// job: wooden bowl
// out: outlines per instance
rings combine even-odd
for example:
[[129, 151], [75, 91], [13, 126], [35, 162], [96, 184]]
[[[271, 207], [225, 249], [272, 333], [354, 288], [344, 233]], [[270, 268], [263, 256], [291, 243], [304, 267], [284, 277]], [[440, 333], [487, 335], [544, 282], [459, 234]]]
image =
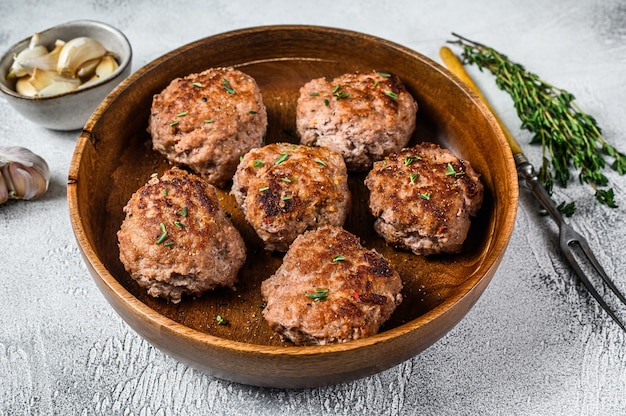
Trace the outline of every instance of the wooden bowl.
[[[463, 318], [486, 288], [501, 261], [513, 229], [518, 200], [517, 177], [509, 147], [493, 116], [472, 92], [444, 68], [416, 52], [386, 40], [339, 29], [305, 26], [270, 26], [240, 30], [205, 38], [170, 52], [131, 75], [108, 96], [89, 119], [77, 143], [68, 177], [68, 200], [72, 226], [84, 259], [97, 285], [112, 306], [132, 328], [158, 348], [180, 360], [220, 378], [253, 385], [286, 388], [312, 387], [349, 381], [383, 371], [418, 354], [441, 337]], [[146, 129], [153, 95], [161, 91], [172, 79], [213, 67], [232, 65], [254, 77], [261, 88], [269, 119], [267, 142], [295, 141], [295, 106], [300, 87], [309, 80], [320, 76], [333, 77], [347, 72], [379, 70], [398, 74], [419, 104], [415, 141], [435, 141], [471, 162], [485, 185], [485, 200], [460, 254], [422, 257], [388, 247], [373, 231], [373, 219], [367, 210], [367, 190], [363, 184], [364, 175], [351, 175], [350, 184], [354, 205], [344, 228], [360, 236], [365, 247], [374, 248], [391, 260], [404, 280], [404, 301], [378, 335], [337, 345], [297, 347], [280, 341], [261, 317], [260, 283], [279, 267], [283, 256], [265, 252], [228, 191], [220, 191], [220, 201], [247, 242], [249, 254], [236, 290], [220, 289], [195, 299], [186, 297], [179, 305], [149, 296], [127, 274], [118, 257], [116, 233], [124, 217], [122, 209], [130, 197], [155, 172], [162, 173], [170, 165], [152, 149]], [[227, 318], [229, 325], [218, 325], [217, 315]]]

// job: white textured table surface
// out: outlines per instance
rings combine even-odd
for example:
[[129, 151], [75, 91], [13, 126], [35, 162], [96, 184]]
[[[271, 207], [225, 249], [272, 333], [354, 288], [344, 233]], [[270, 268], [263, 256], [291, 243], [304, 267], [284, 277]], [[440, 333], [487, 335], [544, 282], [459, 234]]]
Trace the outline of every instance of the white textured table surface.
[[[605, 415], [626, 414], [626, 347], [624, 334], [583, 290], [559, 256], [553, 227], [548, 218], [537, 216], [534, 203], [523, 190], [515, 231], [502, 264], [489, 287], [465, 319], [437, 343], [417, 357], [380, 374], [343, 385], [296, 391], [257, 388], [214, 379], [182, 364], [151, 347], [118, 317], [98, 291], [81, 259], [69, 222], [66, 200], [66, 176], [78, 132], [53, 132], [33, 125], [14, 112], [5, 100], [0, 98], [0, 144], [25, 146], [47, 159], [53, 173], [49, 190], [40, 200], [0, 205], [0, 415], [60, 414], [189, 415], [267, 415], [436, 414]], [[626, 4], [622, 0], [486, 1], [423, 0], [375, 1], [211, 1], [189, 0], [183, 2], [112, 0], [52, 1], [0, 2], [0, 51], [35, 32], [65, 21], [86, 18], [107, 22], [123, 30], [134, 47], [134, 70], [169, 51], [197, 39], [235, 29], [261, 25], [299, 23], [339, 27], [363, 32], [398, 42], [439, 62], [438, 51], [453, 31], [494, 47], [549, 81], [574, 93], [579, 104], [597, 119], [608, 140], [624, 151], [626, 147], [624, 105], [626, 94]], [[610, 275], [626, 288], [626, 178], [607, 172], [617, 194], [618, 210], [594, 204], [587, 188], [576, 184], [556, 192], [558, 198], [577, 200], [578, 212], [570, 221], [585, 234]], [[482, 87], [535, 164], [540, 160], [540, 149], [528, 145], [530, 134], [519, 130], [519, 122], [508, 96], [496, 88], [491, 75], [473, 72]]]

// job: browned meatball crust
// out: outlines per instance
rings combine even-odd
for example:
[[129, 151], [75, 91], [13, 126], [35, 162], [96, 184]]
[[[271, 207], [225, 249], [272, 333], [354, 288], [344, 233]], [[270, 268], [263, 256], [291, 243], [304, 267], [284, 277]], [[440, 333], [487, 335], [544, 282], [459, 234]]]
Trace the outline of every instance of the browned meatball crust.
[[148, 130], [152, 137], [153, 147], [173, 163], [189, 167], [213, 185], [223, 187], [231, 180], [241, 156], [251, 149], [262, 145], [267, 126], [267, 114], [260, 90], [255, 80], [243, 72], [230, 68], [212, 68], [202, 72], [175, 79], [160, 93], [154, 96], [150, 116]]
[[376, 334], [402, 300], [401, 292], [403, 285], [400, 277], [387, 260], [374, 250], [370, 250], [361, 246], [358, 237], [339, 227], [325, 226], [307, 232], [296, 239], [285, 256], [282, 264], [273, 276], [262, 282], [261, 289], [266, 305], [262, 314], [270, 326], [285, 340], [290, 340], [297, 345], [320, 345], [345, 342]]
[[252, 226], [265, 245], [266, 250], [286, 251], [297, 236], [307, 230], [327, 224], [342, 226], [349, 210], [351, 201], [346, 166], [340, 155], [325, 148], [283, 143], [275, 143], [259, 148], [253, 149], [243, 157], [234, 176], [231, 192], [243, 210], [246, 219]]
[[246, 248], [242, 238], [219, 205], [215, 188], [198, 176], [175, 167], [160, 176], [153, 178], [133, 194], [124, 209], [126, 216], [117, 235], [121, 261], [133, 279], [152, 296], [166, 298], [177, 304], [185, 294], [198, 296], [208, 290], [221, 286], [232, 286], [236, 283], [239, 270], [246, 260]]
[[370, 169], [373, 162], [382, 159], [385, 155], [399, 150], [408, 144], [415, 128], [417, 104], [396, 75], [372, 72], [370, 73], [351, 73], [342, 75], [329, 82], [324, 78], [315, 79], [302, 86], [297, 104], [297, 130], [302, 144], [324, 146], [341, 154], [344, 158], [349, 171], [364, 171]]
[[369, 206], [372, 213], [376, 218], [375, 229], [389, 244], [410, 250], [419, 255], [429, 255], [443, 252], [452, 253], [459, 252], [470, 228], [470, 217], [475, 216], [482, 204], [483, 186], [479, 179], [479, 174], [474, 171], [469, 162], [458, 158], [451, 152], [433, 143], [426, 142], [390, 155], [383, 160], [375, 163], [372, 170], [365, 179], [365, 183], [370, 191]]

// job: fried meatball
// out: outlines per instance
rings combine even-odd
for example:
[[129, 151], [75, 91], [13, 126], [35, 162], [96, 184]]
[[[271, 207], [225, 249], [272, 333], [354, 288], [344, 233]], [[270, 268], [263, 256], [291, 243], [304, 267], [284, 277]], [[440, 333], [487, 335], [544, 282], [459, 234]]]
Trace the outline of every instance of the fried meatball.
[[374, 226], [376, 231], [391, 245], [410, 250], [419, 255], [429, 255], [443, 252], [450, 253], [459, 252], [470, 228], [470, 217], [475, 216], [482, 204], [483, 186], [479, 179], [479, 174], [474, 171], [469, 162], [458, 158], [451, 152], [433, 143], [426, 142], [390, 155], [383, 160], [375, 163], [372, 170], [365, 179], [365, 183], [370, 191], [369, 202], [370, 211], [376, 218]]
[[274, 143], [261, 148], [253, 149], [243, 157], [234, 176], [231, 192], [243, 210], [246, 220], [250, 223], [264, 243], [266, 250], [286, 251], [295, 238], [305, 231], [327, 224], [342, 226], [345, 220], [350, 207], [351, 197], [347, 180], [347, 171], [344, 161], [340, 155], [328, 149], [287, 143]]
[[293, 242], [281, 265], [274, 275], [262, 282], [261, 289], [266, 305], [262, 313], [271, 328], [285, 340], [290, 340], [297, 345], [320, 345], [345, 342], [376, 334], [402, 300], [401, 292], [403, 285], [400, 277], [391, 264], [378, 252], [361, 247], [358, 237], [339, 227], [325, 226], [302, 234]]
[[173, 167], [159, 178], [155, 177], [133, 194], [124, 209], [126, 216], [117, 235], [121, 261], [133, 279], [152, 296], [166, 298], [177, 304], [185, 294], [198, 296], [208, 290], [221, 286], [233, 286], [237, 280], [238, 272], [245, 262], [246, 252], [244, 241], [219, 205], [215, 188], [197, 175]]
[[175, 79], [160, 93], [154, 96], [150, 114], [148, 130], [151, 135], [154, 149], [160, 152], [172, 163], [189, 167], [213, 185], [223, 187], [231, 180], [241, 156], [251, 149], [262, 145], [267, 126], [267, 114], [260, 90], [255, 80], [243, 72], [230, 68], [213, 68], [202, 72]]
[[416, 122], [417, 103], [396, 75], [373, 72], [370, 73], [351, 73], [340, 76], [329, 82], [324, 78], [311, 80], [300, 89], [300, 95], [297, 102], [296, 115], [297, 130], [302, 144], [324, 146], [341, 154], [344, 158], [349, 171], [365, 171], [370, 169], [373, 162], [381, 159], [389, 153], [398, 151], [407, 145], [414, 131]]

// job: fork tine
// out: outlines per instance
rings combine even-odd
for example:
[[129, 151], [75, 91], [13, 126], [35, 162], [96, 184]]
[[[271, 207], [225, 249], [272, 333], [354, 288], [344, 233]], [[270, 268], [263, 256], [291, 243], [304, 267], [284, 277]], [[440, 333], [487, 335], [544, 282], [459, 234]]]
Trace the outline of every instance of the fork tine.
[[607, 274], [604, 270], [602, 266], [596, 258], [591, 249], [588, 243], [585, 238], [579, 235], [576, 241], [579, 245], [585, 254], [590, 263], [591, 263], [607, 286], [609, 287], [622, 303], [626, 304], [626, 297], [616, 286], [613, 281], [609, 278]]
[[586, 288], [600, 305], [615, 322], [626, 332], [626, 326], [615, 313], [597, 291], [579, 265], [571, 250], [570, 243], [578, 243], [589, 260], [596, 269], [604, 281], [614, 292], [618, 298], [624, 302], [624, 297], [610, 280], [593, 254], [586, 240], [567, 225], [563, 224], [569, 229], [567, 230], [578, 237], [575, 239], [569, 238], [562, 242], [561, 247], [561, 251]]

